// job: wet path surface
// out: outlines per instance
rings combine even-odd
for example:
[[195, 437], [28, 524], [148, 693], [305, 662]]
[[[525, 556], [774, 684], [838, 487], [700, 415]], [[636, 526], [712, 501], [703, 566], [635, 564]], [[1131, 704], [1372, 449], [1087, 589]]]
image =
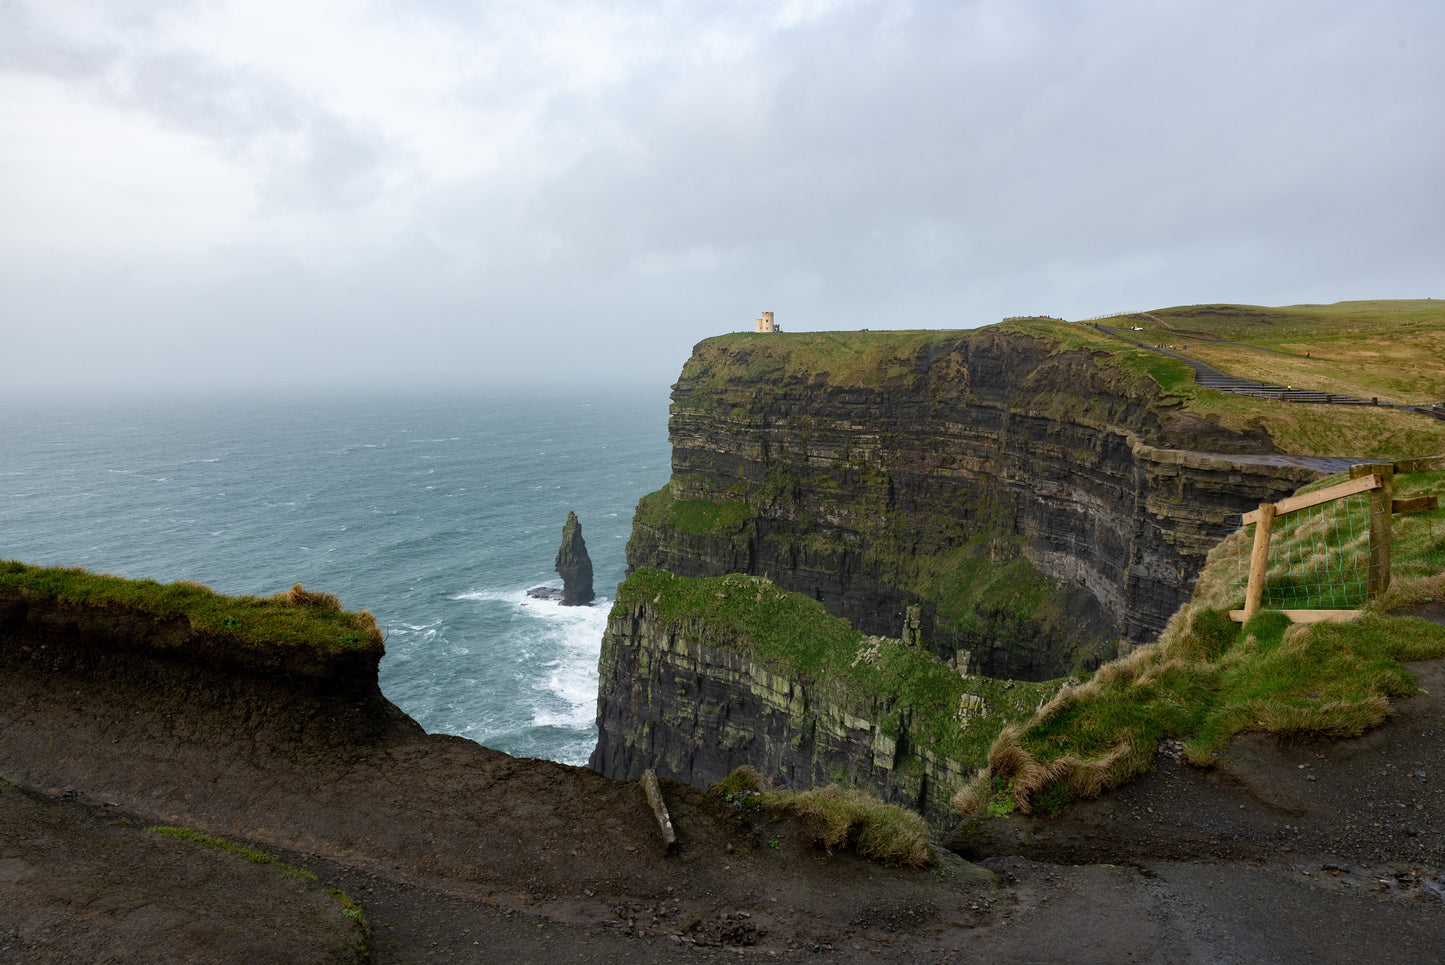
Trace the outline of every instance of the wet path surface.
[[1232, 461], [1252, 465], [1279, 466], [1298, 466], [1317, 470], [1325, 474], [1330, 475], [1346, 471], [1353, 465], [1366, 461], [1357, 457], [1324, 457], [1282, 454], [1264, 454], [1260, 455], [1231, 455], [1227, 457]]

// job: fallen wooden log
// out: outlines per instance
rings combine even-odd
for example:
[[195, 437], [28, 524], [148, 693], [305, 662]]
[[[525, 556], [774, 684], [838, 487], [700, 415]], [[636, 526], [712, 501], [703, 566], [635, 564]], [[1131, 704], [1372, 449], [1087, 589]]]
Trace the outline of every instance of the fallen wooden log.
[[655, 769], [646, 769], [643, 774], [641, 784], [658, 822], [662, 839], [667, 853], [672, 853], [676, 848], [677, 839], [660, 788]]

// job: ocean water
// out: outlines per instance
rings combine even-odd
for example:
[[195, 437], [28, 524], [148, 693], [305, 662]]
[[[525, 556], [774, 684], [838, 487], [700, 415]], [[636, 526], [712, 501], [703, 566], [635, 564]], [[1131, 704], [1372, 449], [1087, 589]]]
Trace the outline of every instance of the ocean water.
[[[596, 662], [608, 607], [625, 570], [624, 548], [637, 499], [667, 482], [666, 393], [652, 389], [634, 392], [391, 395], [365, 398], [274, 396], [33, 404], [0, 401], [0, 557], [161, 581], [196, 580], [224, 593], [270, 595], [296, 584], [336, 593], [348, 609], [370, 609], [387, 635], [379, 682], [385, 695], [431, 732], [461, 735], [515, 755], [584, 764], [595, 743]], [[525, 596], [531, 586], [560, 583], [553, 563], [568, 510], [577, 512], [594, 566], [597, 604], [570, 608]]]

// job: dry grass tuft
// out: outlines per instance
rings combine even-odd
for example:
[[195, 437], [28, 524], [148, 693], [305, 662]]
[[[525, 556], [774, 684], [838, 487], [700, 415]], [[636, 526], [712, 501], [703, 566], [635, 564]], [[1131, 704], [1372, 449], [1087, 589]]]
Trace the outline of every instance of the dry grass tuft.
[[1040, 761], [1021, 744], [1022, 728], [1011, 726], [1001, 734], [990, 754], [988, 774], [966, 786], [955, 798], [955, 804], [965, 813], [971, 813], [989, 802], [990, 790], [1003, 790], [1011, 800], [1000, 810], [1025, 814], [1033, 814], [1035, 798], [1052, 785], [1063, 785], [1074, 798], [1090, 798], [1120, 784], [1148, 768], [1154, 751], [1153, 744], [1139, 741], [1127, 733], [1121, 733], [1116, 744], [1103, 753], [1087, 756], [1066, 754], [1049, 761]]
[[[305, 590], [302, 584], [297, 583], [289, 590], [277, 595], [277, 599], [289, 606], [300, 607], [314, 607], [337, 613], [343, 612], [340, 599], [334, 594], [327, 592], [314, 592]], [[375, 620], [371, 617], [371, 624], [375, 627]]]
[[801, 817], [813, 827], [816, 843], [830, 853], [836, 849], [852, 848], [860, 856], [886, 864], [917, 868], [928, 864], [933, 859], [928, 846], [927, 824], [921, 815], [897, 805], [886, 804], [858, 790], [829, 787], [792, 794], [769, 793], [764, 797], [775, 798], [769, 805]]
[[1106, 664], [1096, 673], [1091, 683], [1099, 685], [1122, 685], [1134, 681], [1150, 666], [1156, 663], [1161, 658], [1161, 646], [1157, 644], [1149, 644], [1137, 648], [1129, 654], [1119, 659]]
[[992, 777], [988, 767], [977, 770], [972, 778], [954, 794], [951, 802], [960, 815], [967, 817], [977, 813], [987, 806], [992, 796]]
[[1445, 604], [1445, 571], [1431, 576], [1410, 576], [1393, 578], [1389, 590], [1368, 607], [1374, 612], [1383, 613], [1429, 603], [1438, 603]]
[[1016, 725], [1008, 725], [995, 741], [989, 757], [989, 769], [996, 782], [1002, 782], [1002, 790], [1012, 797], [1012, 809], [1024, 814], [1032, 813], [1032, 794], [1067, 774], [1067, 766], [1061, 759], [1042, 765], [1021, 743], [1022, 729]]
[[922, 815], [897, 805], [887, 804], [861, 791], [833, 786], [798, 792], [767, 789], [762, 777], [753, 766], [742, 765], [711, 786], [710, 791], [742, 809], [760, 808], [775, 814], [790, 814], [800, 818], [813, 835], [816, 844], [830, 854], [837, 850], [852, 850], [862, 857], [885, 864], [916, 868], [932, 863], [927, 824]]
[[1153, 744], [1136, 740], [1130, 735], [1123, 735], [1115, 748], [1100, 756], [1083, 759], [1070, 755], [1059, 759], [1067, 765], [1067, 781], [1070, 790], [1076, 798], [1091, 798], [1144, 772], [1150, 767], [1155, 748]]
[[1361, 701], [1340, 701], [1322, 702], [1311, 707], [1262, 700], [1245, 704], [1241, 709], [1246, 717], [1252, 720], [1255, 729], [1275, 734], [1285, 739], [1311, 737], [1355, 737], [1383, 723], [1389, 717], [1390, 705], [1386, 697], [1377, 695]]
[[721, 780], [711, 785], [710, 790], [724, 796], [741, 792], [760, 793], [765, 789], [764, 781], [759, 773], [753, 766], [744, 764], [738, 767]]

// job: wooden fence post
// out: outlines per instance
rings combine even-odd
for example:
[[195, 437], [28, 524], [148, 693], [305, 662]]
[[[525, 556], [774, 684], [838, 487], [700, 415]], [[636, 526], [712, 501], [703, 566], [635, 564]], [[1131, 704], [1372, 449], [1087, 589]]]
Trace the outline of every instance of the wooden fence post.
[[1374, 600], [1388, 589], [1391, 579], [1392, 512], [1394, 464], [1387, 463], [1352, 466], [1350, 472], [1353, 479], [1372, 474], [1379, 475], [1382, 487], [1371, 492], [1369, 523], [1370, 557], [1370, 567], [1367, 588], [1367, 600]]
[[1269, 548], [1276, 509], [1275, 503], [1260, 503], [1258, 511], [1257, 525], [1250, 564], [1243, 617], [1245, 622], [1252, 618], [1261, 608], [1263, 598]]

